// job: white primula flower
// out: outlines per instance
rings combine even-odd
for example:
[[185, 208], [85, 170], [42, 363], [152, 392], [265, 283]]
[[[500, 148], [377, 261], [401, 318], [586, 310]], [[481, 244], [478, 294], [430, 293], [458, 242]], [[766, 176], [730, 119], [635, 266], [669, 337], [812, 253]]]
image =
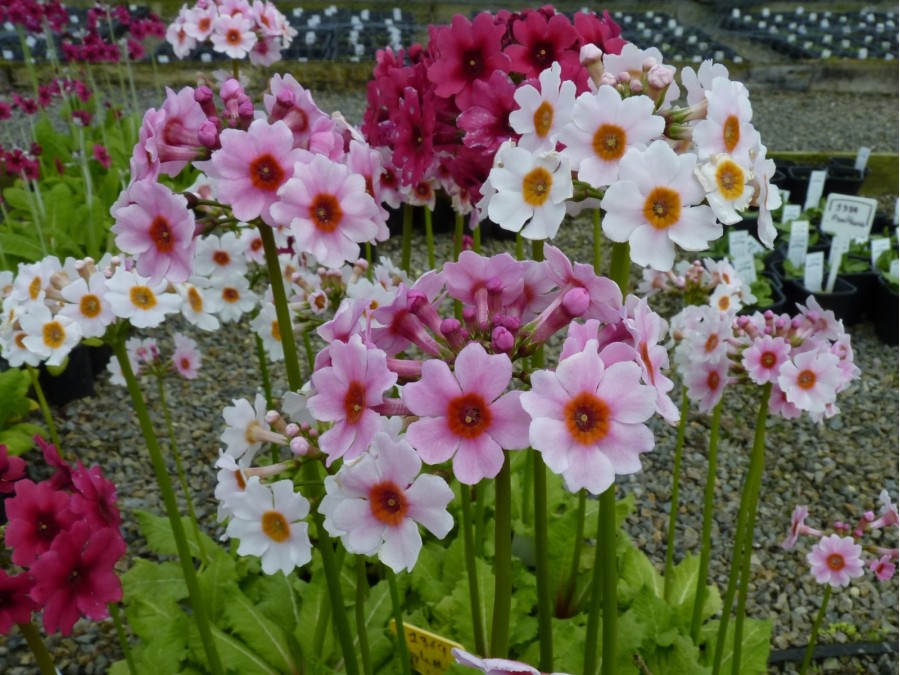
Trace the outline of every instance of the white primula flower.
[[712, 81], [711, 87], [706, 93], [708, 107], [706, 119], [699, 121], [693, 131], [693, 139], [697, 148], [697, 154], [703, 159], [719, 153], [727, 153], [743, 164], [750, 166], [751, 152], [759, 146], [759, 134], [751, 124], [752, 110], [747, 89], [742, 83], [718, 77]]
[[752, 182], [754, 176], [751, 170], [743, 166], [726, 154], [720, 153], [697, 165], [694, 170], [697, 177], [706, 193], [706, 199], [719, 221], [727, 225], [732, 225], [742, 221], [742, 216], [739, 212], [747, 209], [756, 191]]
[[561, 81], [561, 65], [555, 61], [550, 68], [543, 71], [539, 76], [540, 92], [530, 84], [522, 84], [513, 95], [520, 108], [511, 112], [509, 116], [509, 124], [520, 135], [519, 146], [534, 152], [555, 151], [559, 134], [569, 122], [575, 102], [575, 83], [569, 80]]
[[231, 274], [212, 280], [209, 290], [209, 295], [215, 298], [216, 302], [221, 304], [218, 314], [221, 321], [225, 323], [238, 321], [244, 314], [253, 310], [257, 306], [258, 296], [250, 288], [249, 282], [243, 275]]
[[699, 205], [704, 199], [704, 190], [692, 172], [698, 158], [692, 154], [677, 155], [665, 141], [655, 141], [646, 150], [630, 149], [620, 163], [620, 180], [608, 188], [601, 203], [606, 214], [603, 220], [603, 231], [613, 242], [629, 242], [632, 261], [641, 266], [649, 266], [662, 271], [670, 270], [674, 264], [675, 244], [688, 251], [706, 250], [710, 241], [722, 236], [722, 229], [709, 206]]
[[521, 233], [523, 237], [534, 240], [554, 238], [566, 212], [566, 202], [573, 194], [573, 185], [568, 161], [555, 152], [535, 155], [523, 148], [510, 146], [501, 150], [500, 165], [490, 171], [489, 180], [496, 192], [489, 200], [488, 213], [490, 219], [504, 229]]
[[164, 280], [158, 284], [153, 285], [149, 284], [149, 279], [119, 267], [111, 279], [106, 281], [107, 292], [106, 297], [114, 314], [119, 318], [128, 319], [136, 328], [148, 328], [157, 326], [164, 321], [165, 316], [179, 311], [183, 300], [178, 294], [165, 292], [169, 283]]
[[88, 338], [101, 337], [105, 334], [107, 326], [116, 319], [105, 296], [106, 290], [105, 278], [102, 272], [94, 272], [88, 280], [79, 277], [61, 289], [60, 293], [67, 302], [59, 311], [59, 315], [68, 317], [78, 322], [82, 329], [83, 335]]
[[309, 515], [309, 502], [294, 490], [292, 480], [277, 481], [270, 486], [261, 484], [258, 476], [251, 476], [247, 482], [245, 490], [232, 495], [228, 502], [232, 517], [226, 529], [227, 536], [240, 540], [238, 555], [252, 555], [260, 557], [263, 573], [272, 574], [280, 570], [286, 575], [311, 560], [311, 544], [308, 534], [308, 524], [302, 520]]
[[287, 445], [287, 441], [282, 435], [272, 431], [270, 426], [266, 420], [267, 405], [265, 399], [257, 393], [253, 407], [246, 399], [239, 399], [233, 400], [233, 406], [226, 407], [223, 411], [223, 417], [227, 426], [219, 438], [226, 446], [226, 452], [239, 460], [242, 466], [249, 466], [252, 462], [254, 456], [264, 443], [275, 443], [281, 445]]
[[266, 302], [263, 306], [259, 313], [250, 323], [250, 327], [255, 331], [262, 341], [269, 359], [276, 362], [284, 360], [284, 350], [278, 321], [274, 304]]
[[34, 303], [28, 306], [27, 311], [19, 315], [19, 322], [25, 335], [21, 340], [22, 345], [31, 352], [37, 355], [50, 366], [59, 366], [72, 349], [80, 342], [82, 335], [81, 327], [71, 319], [65, 316], [53, 316], [49, 308], [40, 304]]

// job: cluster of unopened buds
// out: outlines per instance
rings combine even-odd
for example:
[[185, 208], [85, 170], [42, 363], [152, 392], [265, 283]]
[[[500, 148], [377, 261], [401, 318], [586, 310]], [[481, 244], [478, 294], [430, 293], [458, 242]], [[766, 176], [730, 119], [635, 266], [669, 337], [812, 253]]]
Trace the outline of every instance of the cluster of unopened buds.
[[[793, 549], [801, 536], [818, 539], [806, 557], [817, 582], [830, 585], [834, 588], [847, 586], [853, 578], [862, 577], [866, 567], [881, 581], [887, 581], [894, 577], [898, 556], [896, 542], [898, 519], [897, 508], [892, 504], [889, 493], [885, 489], [878, 498], [882, 505], [878, 516], [872, 511], [866, 511], [855, 524], [838, 521], [833, 523], [833, 531], [830, 535], [805, 523], [808, 512], [808, 506], [797, 506], [792, 515], [790, 531], [782, 545], [785, 550]], [[865, 538], [879, 537], [877, 542], [866, 542]], [[871, 557], [867, 564], [863, 552], [869, 553]], [[887, 537], [892, 537], [890, 542], [884, 541]]]

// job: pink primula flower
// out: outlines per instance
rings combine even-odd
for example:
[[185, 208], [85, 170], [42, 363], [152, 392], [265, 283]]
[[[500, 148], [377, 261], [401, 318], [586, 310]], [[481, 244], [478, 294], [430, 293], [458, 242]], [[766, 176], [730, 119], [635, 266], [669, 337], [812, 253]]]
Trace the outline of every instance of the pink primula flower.
[[583, 488], [594, 494], [601, 494], [613, 484], [616, 475], [636, 473], [641, 467], [639, 455], [652, 449], [654, 445], [654, 435], [644, 423], [655, 411], [657, 394], [654, 388], [640, 383], [641, 369], [635, 362], [620, 362], [606, 367], [598, 352], [598, 344], [591, 339], [584, 351], [562, 361], [555, 372], [540, 369], [532, 374], [532, 391], [522, 393], [522, 405], [532, 418], [529, 430], [531, 445], [540, 452], [549, 468], [564, 478], [567, 488], [573, 492]]
[[226, 129], [220, 134], [221, 148], [215, 151], [209, 161], [194, 164], [216, 180], [216, 192], [222, 202], [231, 205], [234, 216], [240, 220], [247, 221], [260, 217], [269, 225], [277, 225], [269, 208], [278, 201], [277, 192], [294, 174], [294, 164], [303, 159], [303, 150], [293, 148], [293, 132], [282, 120], [269, 125], [265, 120], [255, 120], [246, 131], [235, 129]]
[[896, 571], [896, 565], [892, 562], [892, 558], [889, 554], [883, 556], [877, 560], [872, 560], [869, 565], [869, 569], [873, 572], [880, 581], [889, 581], [894, 575]]
[[822, 532], [806, 525], [804, 521], [808, 514], [808, 507], [804, 505], [797, 505], [792, 515], [790, 532], [782, 544], [782, 547], [786, 550], [792, 549], [801, 535], [821, 536]]
[[331, 366], [316, 370], [311, 377], [316, 394], [307, 401], [308, 410], [316, 420], [334, 423], [332, 427], [319, 438], [320, 449], [329, 456], [327, 462], [329, 466], [338, 458], [353, 459], [364, 453], [374, 436], [381, 428], [380, 415], [372, 409], [383, 402], [384, 393], [396, 383], [398, 375], [388, 370], [385, 352], [376, 348], [367, 348], [358, 334], [353, 334], [347, 342], [336, 340], [328, 347], [331, 359]]
[[784, 363], [780, 369], [777, 383], [784, 392], [787, 400], [801, 409], [815, 414], [825, 412], [827, 406], [835, 402], [838, 387], [843, 381], [843, 374], [839, 367], [839, 358], [833, 354], [815, 351], [810, 351], [796, 355], [793, 359]]
[[172, 365], [174, 369], [178, 374], [186, 379], [196, 379], [198, 376], [198, 371], [202, 359], [196, 341], [180, 333], [175, 333], [174, 338], [175, 348], [172, 355]]
[[374, 436], [373, 453], [366, 453], [356, 462], [344, 465], [337, 475], [327, 477], [325, 483], [327, 493], [320, 506], [320, 512], [325, 515], [324, 527], [332, 536], [340, 537], [349, 553], [375, 555], [396, 573], [405, 570], [412, 571], [422, 546], [419, 523], [440, 540], [444, 538], [453, 526], [453, 518], [446, 509], [455, 494], [443, 479], [429, 474], [418, 475], [422, 464], [414, 449], [404, 440], [396, 440], [381, 430]]
[[748, 377], [756, 384], [763, 384], [776, 381], [781, 367], [788, 359], [791, 348], [789, 343], [782, 337], [773, 337], [769, 335], [762, 335], [753, 340], [749, 347], [743, 352], [742, 363], [747, 372]]
[[528, 447], [527, 417], [519, 402], [521, 393], [517, 391], [505, 392], [512, 377], [512, 363], [505, 354], [489, 355], [481, 344], [471, 342], [458, 355], [453, 373], [444, 361], [430, 360], [423, 363], [421, 380], [404, 385], [402, 392], [403, 400], [411, 412], [423, 419], [412, 423], [407, 431], [407, 438], [426, 464], [439, 464], [453, 458], [453, 470], [459, 482], [472, 485], [485, 478], [493, 478], [500, 472], [504, 459], [503, 451]]
[[863, 562], [861, 558], [862, 548], [852, 537], [843, 537], [833, 534], [820, 539], [807, 556], [813, 574], [817, 582], [824, 584], [828, 583], [834, 588], [844, 587], [848, 585], [851, 579], [863, 576]]
[[243, 59], [254, 46], [258, 39], [252, 28], [252, 23], [250, 19], [240, 14], [231, 16], [220, 13], [219, 17], [215, 20], [212, 33], [210, 37], [214, 50], [223, 53], [232, 59]]

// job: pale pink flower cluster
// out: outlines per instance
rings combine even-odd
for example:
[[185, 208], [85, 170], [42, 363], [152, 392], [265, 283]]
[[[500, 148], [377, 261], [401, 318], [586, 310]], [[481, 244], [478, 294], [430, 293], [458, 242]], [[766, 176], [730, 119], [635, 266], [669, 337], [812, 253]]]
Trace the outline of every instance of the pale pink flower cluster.
[[247, 0], [197, 0], [193, 7], [182, 5], [176, 18], [166, 31], [166, 39], [172, 45], [175, 55], [180, 59], [185, 57], [199, 45], [207, 41], [211, 43], [214, 51], [222, 53], [232, 59], [243, 59], [248, 57], [252, 65], [269, 66], [281, 59], [281, 52], [289, 47], [297, 32], [288, 22], [285, 16], [269, 0], [253, 0], [252, 4]]
[[[872, 511], [865, 511], [855, 525], [838, 521], [833, 524], [834, 533], [828, 534], [806, 525], [805, 520], [808, 515], [808, 507], [797, 506], [792, 515], [790, 531], [782, 546], [789, 551], [794, 547], [801, 536], [819, 538], [806, 557], [816, 581], [837, 588], [847, 586], [852, 579], [863, 576], [866, 566], [881, 581], [888, 581], [895, 575], [898, 556], [896, 541], [898, 517], [896, 506], [892, 502], [888, 492], [884, 489], [878, 498], [882, 505], [878, 516]], [[864, 551], [871, 555], [867, 564], [863, 556]], [[878, 536], [876, 541], [869, 542], [864, 539]], [[891, 537], [891, 541], [884, 541], [884, 537]]]
[[675, 361], [682, 374], [690, 398], [705, 412], [710, 411], [721, 399], [726, 384], [740, 381], [772, 386], [769, 410], [788, 419], [795, 418], [806, 412], [814, 419], [820, 421], [838, 414], [837, 395], [849, 387], [861, 372], [854, 363], [850, 337], [830, 309], [824, 311], [811, 295], [805, 305], [798, 305], [800, 312], [797, 316], [776, 315], [770, 311], [738, 317], [733, 308], [725, 312], [714, 306], [689, 306], [673, 319], [673, 336], [676, 340]]
[[691, 263], [685, 261], [677, 262], [673, 270], [663, 271], [646, 268], [642, 271], [643, 278], [636, 291], [645, 298], [659, 293], [681, 297], [685, 305], [697, 305], [708, 304], [722, 312], [739, 311], [744, 307], [753, 305], [756, 301], [749, 285], [742, 279], [728, 259], [716, 260], [705, 258], [701, 261], [697, 260]]

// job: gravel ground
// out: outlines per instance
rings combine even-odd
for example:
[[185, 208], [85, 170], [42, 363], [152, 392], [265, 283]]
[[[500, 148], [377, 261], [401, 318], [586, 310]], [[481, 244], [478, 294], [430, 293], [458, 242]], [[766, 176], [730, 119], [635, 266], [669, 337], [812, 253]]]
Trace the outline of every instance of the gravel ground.
[[[767, 456], [750, 585], [750, 615], [774, 621], [773, 649], [804, 645], [823, 590], [810, 578], [802, 551], [785, 552], [780, 548], [794, 505], [809, 504], [812, 524], [849, 517], [874, 506], [878, 493], [887, 486], [896, 502], [898, 469], [897, 438], [898, 347], [882, 345], [868, 322], [850, 329], [862, 377], [839, 401], [843, 415], [819, 426], [806, 420], [770, 420], [767, 431]], [[199, 337], [205, 357], [199, 380], [167, 384], [179, 444], [187, 458], [188, 472], [200, 519], [214, 523], [213, 470], [222, 425], [221, 410], [236, 397], [252, 397], [258, 377], [249, 330], [245, 324]], [[871, 95], [862, 106], [857, 95], [845, 94], [765, 92], [755, 97], [751, 89], [755, 123], [770, 149], [855, 151], [862, 144], [877, 152], [897, 152], [897, 96]], [[87, 464], [101, 463], [107, 476], [117, 483], [130, 546], [129, 559], [146, 554], [130, 513], [137, 508], [163, 513], [142, 440], [124, 391], [103, 379], [97, 383], [97, 398], [75, 402], [57, 411], [64, 446]], [[754, 391], [736, 391], [727, 398], [722, 439], [711, 573], [719, 587], [724, 589], [728, 550], [753, 433]], [[820, 642], [897, 641], [898, 581], [876, 585], [869, 574], [833, 598], [824, 625], [831, 628]], [[666, 521], [670, 503], [673, 429], [657, 423], [657, 450], [644, 456], [644, 471], [621, 483], [621, 493], [634, 493], [639, 510], [628, 522], [628, 533], [659, 565], [664, 558]], [[680, 552], [697, 552], [709, 417], [692, 413], [687, 429], [678, 538]], [[103, 673], [121, 656], [110, 621], [95, 624], [80, 622], [71, 638], [48, 638], [62, 674]], [[34, 672], [33, 662], [18, 633], [0, 641], [0, 672], [16, 675]], [[897, 673], [895, 656], [881, 658], [827, 659], [823, 665], [828, 673]], [[323, 110], [341, 109], [350, 121], [360, 120], [364, 96], [323, 92], [315, 97]], [[576, 258], [587, 259], [590, 251], [589, 228], [577, 225], [563, 228], [556, 243]], [[424, 269], [424, 247], [413, 245], [413, 266]], [[155, 333], [168, 348], [167, 335], [180, 327], [171, 323]], [[486, 241], [486, 253], [502, 250], [506, 243]], [[147, 387], [150, 409], [159, 411], [157, 395]], [[275, 367], [275, 392], [285, 389], [284, 379]], [[439, 258], [450, 250], [446, 240], [439, 244]], [[795, 666], [789, 666], [772, 672], [794, 672]]]

